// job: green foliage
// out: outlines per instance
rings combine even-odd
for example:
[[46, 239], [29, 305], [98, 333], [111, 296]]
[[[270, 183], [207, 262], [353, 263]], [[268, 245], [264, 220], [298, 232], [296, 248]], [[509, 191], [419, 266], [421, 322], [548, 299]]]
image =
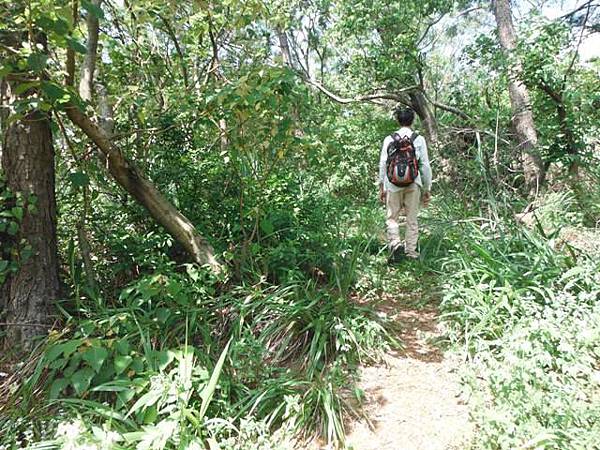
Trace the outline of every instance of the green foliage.
[[[354, 226], [360, 238], [344, 243], [347, 254], [332, 258], [332, 269], [326, 284], [311, 279], [311, 274], [299, 272], [300, 278], [283, 286], [273, 286], [264, 281], [223, 291], [211, 276], [192, 265], [176, 266], [161, 261], [153, 274], [144, 275], [120, 291], [118, 298], [107, 299], [92, 297], [81, 303], [63, 302], [62, 309], [66, 319], [64, 335], [53, 334], [35, 371], [20, 388], [15, 398], [15, 414], [34, 409], [32, 392], [47, 397], [51, 406], [65, 409], [54, 443], [69, 438], [60, 431], [78, 414], [93, 426], [83, 426], [78, 435], [81, 442], [93, 442], [99, 431], [110, 432], [117, 442], [172, 448], [182, 442], [204, 442], [208, 439], [239, 440], [241, 435], [210, 425], [216, 417], [233, 417], [232, 423], [249, 419], [289, 437], [317, 430], [331, 442], [343, 441], [342, 413], [346, 408], [338, 397], [359, 361], [376, 361], [392, 340], [384, 323], [366, 307], [354, 304], [348, 297], [361, 269], [360, 259], [366, 258], [364, 230], [366, 224]], [[216, 359], [228, 336], [232, 340], [229, 350]], [[50, 429], [37, 435], [37, 439], [52, 437]], [[344, 238], [337, 237], [330, 242], [340, 244]]]
[[464, 373], [465, 381], [471, 393], [472, 414], [479, 431], [478, 438], [472, 448], [503, 449], [522, 447], [574, 449], [593, 448], [598, 432], [598, 410], [594, 402], [597, 388], [598, 307], [600, 299], [597, 256], [584, 253], [574, 253], [567, 245], [556, 251], [559, 233], [570, 223], [576, 223], [568, 208], [572, 203], [563, 195], [557, 202], [552, 193], [546, 203], [536, 211], [537, 230], [528, 230], [506, 218], [466, 220], [445, 237], [446, 256], [440, 263], [439, 269], [444, 283], [441, 307], [449, 329], [449, 339], [458, 344], [472, 364]]
[[[65, 448], [292, 448], [292, 439], [316, 433], [333, 445], [343, 445], [348, 392], [354, 391], [355, 367], [377, 361], [393, 341], [389, 323], [374, 314], [372, 307], [386, 293], [420, 305], [440, 295], [450, 338], [477, 364], [478, 373], [466, 376], [476, 392], [483, 388], [482, 406], [473, 413], [481, 430], [481, 448], [591, 448], [598, 425], [594, 396], [597, 390], [598, 265], [570, 245], [560, 245], [561, 230], [598, 221], [598, 63], [582, 64], [575, 50], [577, 26], [533, 16], [519, 27], [519, 49], [506, 59], [480, 17], [456, 16], [445, 34], [433, 30], [466, 1], [282, 1], [161, 3], [140, 1], [123, 6], [118, 2], [80, 2], [79, 19], [91, 15], [101, 20], [100, 53], [96, 74], [114, 107], [114, 143], [207, 237], [228, 268], [217, 278], [191, 264], [178, 244], [149, 218], [146, 211], [114, 183], [82, 134], [65, 120], [64, 105], [73, 101], [93, 117], [103, 115], [99, 94], [84, 106], [74, 88], [64, 86], [64, 59], [72, 49], [78, 68], [86, 51], [84, 20], [74, 24], [69, 1], [33, 0], [24, 5], [14, 1], [0, 11], [1, 77], [17, 79], [9, 124], [34, 108], [48, 113], [56, 127], [58, 234], [64, 295], [57, 305], [57, 325], [23, 369], [23, 379], [13, 385], [0, 422], [1, 445]], [[431, 106], [438, 122], [440, 145], [431, 155], [436, 176], [435, 209], [422, 213], [421, 260], [396, 269], [386, 268], [382, 234], [384, 217], [375, 204], [375, 174], [382, 138], [396, 127], [388, 114], [393, 104], [332, 104], [324, 94], [309, 89], [304, 79], [314, 77], [336, 92], [394, 94], [417, 83], [431, 99], [464, 110], [471, 119]], [[513, 145], [506, 70], [517, 56], [523, 62], [523, 81], [530, 89], [540, 148], [550, 170], [551, 193], [534, 204], [534, 229], [524, 229], [508, 216], [526, 205], [517, 193], [522, 181], [519, 147]], [[0, 178], [0, 283], [28, 257], [26, 243], [12, 241], [35, 201], [10, 192]], [[457, 57], [450, 55], [458, 29], [478, 38]], [[284, 31], [292, 48], [292, 64], [284, 66], [278, 43]], [[568, 171], [572, 162], [579, 162], [583, 176], [574, 185]], [[88, 236], [89, 255], [85, 254], [82, 230]], [[94, 288], [86, 280], [90, 262]], [[3, 40], [18, 35], [18, 43]]]
[[19, 266], [26, 263], [32, 255], [31, 245], [25, 240], [19, 239], [19, 229], [24, 219], [25, 215], [35, 214], [37, 198], [32, 194], [27, 198], [20, 192], [14, 193], [8, 188], [4, 173], [0, 171], [0, 241], [2, 241], [2, 247], [0, 251], [0, 285], [2, 285], [10, 274], [16, 272]]

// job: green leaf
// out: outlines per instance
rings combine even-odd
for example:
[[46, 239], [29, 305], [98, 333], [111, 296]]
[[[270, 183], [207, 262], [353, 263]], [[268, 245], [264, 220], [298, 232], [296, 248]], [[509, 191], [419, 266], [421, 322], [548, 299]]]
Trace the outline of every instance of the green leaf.
[[174, 357], [170, 352], [166, 351], [155, 351], [152, 356], [157, 369], [162, 371], [171, 363]]
[[71, 382], [77, 394], [80, 395], [87, 390], [95, 373], [91, 368], [86, 367], [74, 373], [71, 377]]
[[1, 272], [5, 271], [8, 266], [9, 262], [5, 260], [0, 260], [0, 272]]
[[102, 365], [108, 356], [108, 352], [105, 348], [101, 347], [92, 347], [83, 354], [83, 359], [92, 367], [98, 373]]
[[15, 95], [20, 95], [33, 88], [39, 86], [39, 82], [37, 81], [31, 81], [33, 82], [28, 82], [19, 84], [16, 88], [15, 91]]
[[131, 368], [137, 373], [144, 371], [144, 360], [140, 357], [136, 358], [135, 358], [132, 364]]
[[163, 395], [162, 391], [156, 390], [152, 390], [141, 396], [137, 401], [136, 401], [127, 414], [126, 417], [128, 417], [132, 414], [144, 408], [147, 408], [157, 403]]
[[46, 363], [50, 363], [54, 361], [58, 356], [62, 354], [63, 349], [62, 348], [62, 344], [58, 344], [60, 345], [55, 345], [46, 351], [45, 358]]
[[64, 343], [59, 346], [61, 349], [64, 357], [68, 357], [72, 354], [78, 349], [82, 342], [82, 340], [78, 339], [74, 339], [76, 340], [71, 340]]
[[100, 6], [95, 5], [90, 2], [87, 0], [82, 0], [81, 6], [97, 19], [104, 19], [104, 13]]
[[48, 82], [44, 81], [41, 85], [42, 91], [50, 101], [55, 102], [53, 101], [61, 100], [69, 96], [68, 92], [60, 86], [52, 82]]
[[55, 20], [49, 17], [45, 16], [41, 16], [36, 19], [36, 25], [48, 32], [53, 32], [61, 36], [66, 35], [70, 28], [69, 23], [65, 20], [59, 17]]
[[63, 376], [66, 377], [70, 378], [80, 366], [81, 359], [81, 355], [80, 353], [76, 353], [70, 358], [68, 366], [63, 372]]
[[267, 235], [269, 235], [273, 233], [274, 229], [272, 222], [267, 219], [264, 219], [260, 221], [260, 227], [263, 232]]
[[201, 394], [202, 401], [200, 410], [199, 415], [200, 420], [203, 418], [213, 397], [222, 368], [230, 345], [231, 338], [222, 352], [218, 361], [213, 371], [210, 379], [208, 383], [204, 388]]
[[20, 222], [23, 220], [23, 216], [24, 212], [23, 208], [16, 206], [18, 207], [13, 207], [11, 210], [12, 215]]
[[31, 53], [27, 59], [27, 64], [30, 69], [37, 72], [41, 71], [45, 68], [48, 57], [48, 55], [41, 53]]
[[8, 226], [7, 233], [12, 236], [16, 235], [18, 231], [18, 224], [15, 222], [10, 222]]
[[0, 78], [4, 78], [5, 76], [13, 72], [13, 67], [10, 65], [7, 64], [5, 65], [0, 66]]
[[157, 308], [156, 313], [156, 317], [160, 323], [165, 323], [168, 318], [171, 314], [169, 309], [167, 308]]
[[60, 358], [51, 362], [48, 366], [49, 369], [53, 369], [60, 370], [64, 369], [64, 368], [68, 362], [68, 359], [64, 358]]
[[156, 420], [158, 416], [158, 409], [156, 405], [157, 404], [154, 404], [145, 409], [143, 417], [143, 420], [142, 420], [144, 424], [152, 424], [157, 421]]
[[131, 356], [123, 356], [119, 355], [114, 358], [114, 366], [116, 374], [119, 375], [124, 372], [131, 363], [132, 363], [133, 359]]
[[87, 51], [86, 47], [77, 40], [71, 37], [67, 37], [66, 39], [68, 47], [69, 47], [75, 51], [86, 55]]
[[128, 389], [117, 393], [117, 408], [121, 408], [125, 406], [135, 395], [135, 390], [133, 389]]
[[69, 173], [68, 177], [72, 184], [76, 187], [83, 187], [88, 185], [90, 181], [88, 175], [82, 172], [73, 172]]
[[122, 355], [126, 355], [130, 352], [131, 348], [129, 347], [131, 347], [127, 339], [125, 338], [118, 340], [116, 343], [116, 350]]
[[[45, 360], [46, 364], [49, 364], [56, 368], [52, 363], [61, 355], [65, 358], [69, 358], [70, 355], [77, 350], [82, 340], [70, 340], [53, 346], [49, 348], [45, 355]], [[64, 367], [64, 364], [61, 365]]]
[[69, 384], [69, 380], [65, 378], [57, 378], [59, 379], [55, 379], [50, 388], [49, 394], [49, 398], [52, 399], [56, 399]]

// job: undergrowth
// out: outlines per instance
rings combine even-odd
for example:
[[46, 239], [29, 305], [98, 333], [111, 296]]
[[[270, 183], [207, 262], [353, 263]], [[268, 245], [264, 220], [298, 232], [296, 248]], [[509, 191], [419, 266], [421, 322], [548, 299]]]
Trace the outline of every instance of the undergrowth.
[[529, 228], [515, 221], [508, 209], [495, 208], [492, 214], [469, 214], [445, 216], [455, 225], [446, 229], [435, 250], [439, 258], [431, 264], [438, 273], [443, 293], [441, 308], [449, 339], [471, 363], [464, 372], [465, 382], [470, 393], [472, 416], [478, 430], [472, 449], [546, 449], [577, 450], [600, 448], [600, 389], [600, 258], [590, 252], [579, 250], [560, 237], [567, 227], [582, 230], [577, 218], [581, 216], [569, 194], [548, 193], [536, 211]]
[[154, 270], [147, 270], [110, 298], [87, 289], [80, 280], [72, 280], [80, 298], [59, 303], [61, 325], [41, 343], [31, 359], [10, 381], [0, 421], [1, 448], [131, 448], [142, 449], [182, 448], [222, 448], [226, 449], [293, 448], [294, 442], [317, 436], [335, 445], [344, 443], [344, 413], [352, 407], [346, 398], [362, 395], [354, 386], [354, 370], [359, 363], [377, 361], [388, 346], [395, 343], [388, 331], [389, 326], [368, 307], [354, 299], [359, 291], [364, 297], [375, 291], [384, 256], [368, 230], [374, 219], [367, 209], [341, 217], [348, 222], [342, 234], [328, 240], [326, 265], [318, 273], [308, 272], [321, 255], [309, 249], [307, 254], [314, 262], [306, 269], [287, 270], [284, 282], [276, 285], [266, 276], [248, 276], [239, 284], [212, 275], [194, 265], [174, 263], [158, 256], [153, 259]]

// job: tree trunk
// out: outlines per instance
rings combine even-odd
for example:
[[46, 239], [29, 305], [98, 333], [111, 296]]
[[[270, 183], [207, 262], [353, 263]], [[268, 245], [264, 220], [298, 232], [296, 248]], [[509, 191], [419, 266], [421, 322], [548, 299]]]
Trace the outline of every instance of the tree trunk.
[[279, 27], [276, 27], [276, 32], [278, 37], [279, 43], [280, 48], [283, 59], [285, 65], [289, 66], [290, 68], [294, 68], [294, 65], [290, 50], [289, 43], [286, 32]]
[[[516, 136], [522, 156], [524, 173], [527, 186], [531, 196], [537, 195], [545, 177], [543, 162], [536, 148], [537, 144], [537, 135], [530, 104], [529, 94], [527, 88], [520, 80], [522, 72], [522, 65], [516, 58], [509, 66], [509, 83], [508, 87], [513, 116], [512, 120], [516, 131]], [[494, 12], [497, 24], [500, 43], [507, 57], [516, 50], [516, 41], [511, 12], [510, 0], [494, 0]]]
[[108, 134], [75, 106], [71, 105], [65, 108], [69, 119], [85, 133], [98, 147], [106, 157], [108, 169], [118, 183], [140, 203], [145, 207], [152, 217], [168, 231], [185, 249], [197, 263], [209, 265], [214, 271], [219, 271], [221, 267], [214, 255], [213, 247], [198, 233], [193, 224], [170, 203], [156, 188], [131, 162], [126, 159], [118, 147], [112, 143]]
[[[6, 322], [14, 326], [7, 325], [6, 346], [30, 348], [35, 337], [46, 332], [49, 327], [49, 314], [52, 303], [57, 297], [59, 289], [56, 228], [55, 175], [54, 150], [49, 118], [43, 113], [34, 111], [5, 128], [2, 146], [2, 167], [5, 173], [9, 189], [14, 193], [20, 193], [25, 203], [19, 229], [11, 242], [19, 251], [11, 255], [18, 264], [17, 272], [9, 275], [0, 293], [4, 298], [0, 303], [6, 304]], [[1, 83], [2, 102], [3, 106], [13, 102], [15, 98], [13, 90], [15, 86], [5, 80]], [[35, 196], [35, 209], [29, 201], [31, 195]], [[24, 251], [30, 245], [31, 256], [27, 257]]]
[[415, 90], [409, 93], [410, 101], [412, 107], [421, 120], [424, 130], [428, 145], [435, 149], [438, 142], [438, 136], [437, 121], [430, 108], [427, 99], [421, 90]]
[[[81, 72], [81, 78], [79, 86], [79, 90], [81, 98], [86, 101], [92, 101], [94, 78], [94, 74], [96, 65], [99, 30], [99, 20], [92, 13], [88, 12], [86, 20], [86, 24], [88, 29], [87, 50]], [[91, 0], [91, 4], [98, 7], [101, 5], [102, 0]]]

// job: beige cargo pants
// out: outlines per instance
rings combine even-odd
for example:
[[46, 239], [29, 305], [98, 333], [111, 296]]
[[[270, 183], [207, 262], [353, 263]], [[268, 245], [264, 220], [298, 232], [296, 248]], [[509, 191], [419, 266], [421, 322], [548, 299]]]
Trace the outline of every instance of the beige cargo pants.
[[408, 257], [416, 258], [419, 256], [417, 251], [418, 231], [418, 223], [417, 219], [420, 203], [421, 191], [419, 186], [415, 183], [403, 188], [396, 192], [386, 192], [386, 215], [387, 237], [389, 248], [393, 250], [402, 244], [399, 233], [399, 216], [403, 207], [405, 208], [406, 220], [406, 226], [404, 243], [405, 247], [405, 252]]

